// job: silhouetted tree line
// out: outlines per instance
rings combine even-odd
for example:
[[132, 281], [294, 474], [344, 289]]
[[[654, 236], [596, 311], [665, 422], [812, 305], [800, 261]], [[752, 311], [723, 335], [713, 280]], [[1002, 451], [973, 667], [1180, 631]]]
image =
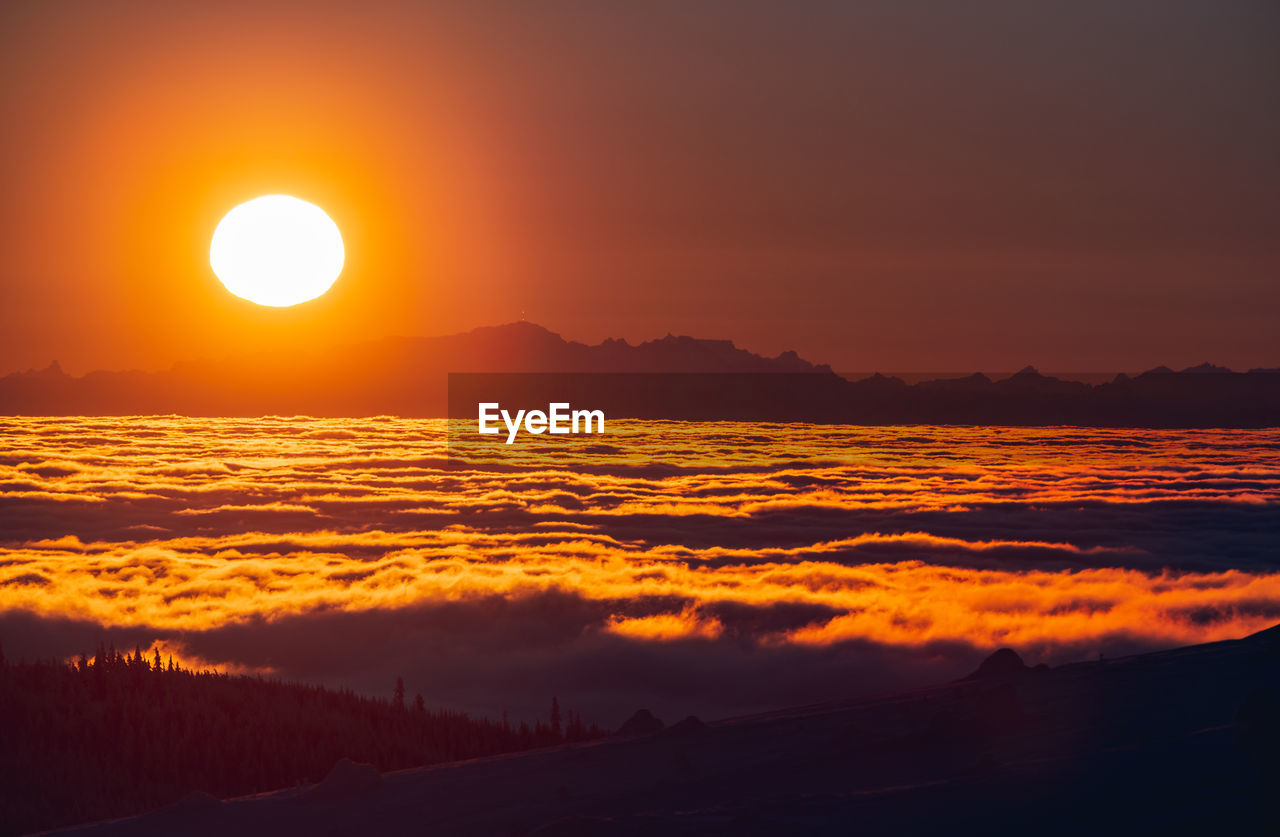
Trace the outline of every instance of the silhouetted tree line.
[[298, 683], [185, 669], [155, 652], [149, 660], [139, 648], [130, 654], [99, 646], [92, 659], [82, 656], [76, 661], [8, 662], [0, 655], [0, 834], [14, 834], [137, 813], [171, 803], [196, 790], [227, 798], [321, 780], [340, 757], [391, 770], [534, 748], [602, 736], [604, 732], [572, 711], [564, 714], [553, 697], [549, 720], [529, 725], [472, 718], [461, 712], [428, 710], [420, 694], [406, 702], [403, 681], [398, 679], [390, 701]]

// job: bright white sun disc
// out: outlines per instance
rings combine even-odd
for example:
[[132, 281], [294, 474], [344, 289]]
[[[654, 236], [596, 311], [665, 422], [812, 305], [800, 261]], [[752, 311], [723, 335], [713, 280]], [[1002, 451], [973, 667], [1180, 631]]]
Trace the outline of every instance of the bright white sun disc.
[[313, 299], [325, 293], [337, 279], [343, 267], [345, 254], [341, 235], [336, 225], [323, 210], [311, 203], [286, 195], [267, 195], [243, 203], [229, 211], [215, 229], [210, 248], [210, 264], [215, 274], [231, 293], [262, 306], [286, 307]]

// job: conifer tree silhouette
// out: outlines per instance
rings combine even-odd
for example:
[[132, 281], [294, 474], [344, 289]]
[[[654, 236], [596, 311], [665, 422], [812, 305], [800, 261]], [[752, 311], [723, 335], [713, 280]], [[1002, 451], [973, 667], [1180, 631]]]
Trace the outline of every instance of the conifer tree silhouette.
[[594, 724], [579, 733], [580, 715], [552, 700], [551, 722], [513, 724], [505, 712], [501, 721], [472, 718], [462, 712], [427, 709], [421, 695], [414, 695], [413, 712], [406, 711], [404, 680], [398, 677], [392, 699], [361, 696], [350, 690], [186, 669], [170, 657], [163, 669], [156, 649], [148, 660], [139, 647], [130, 655], [99, 644], [91, 660], [0, 661], [0, 707], [4, 707], [4, 743], [0, 747], [0, 787], [5, 788], [0, 806], [0, 837], [133, 814], [165, 805], [199, 789], [224, 798], [322, 780], [338, 758], [371, 763], [383, 771], [556, 745], [567, 740], [601, 737], [607, 733]]

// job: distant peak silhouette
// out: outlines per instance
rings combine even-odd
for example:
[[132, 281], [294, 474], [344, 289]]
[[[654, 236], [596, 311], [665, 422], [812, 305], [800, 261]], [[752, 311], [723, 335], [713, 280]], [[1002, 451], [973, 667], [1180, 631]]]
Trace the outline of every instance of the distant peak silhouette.
[[383, 783], [383, 778], [379, 771], [371, 764], [355, 762], [347, 758], [340, 758], [322, 781], [306, 792], [305, 796], [310, 799], [321, 798], [327, 799], [340, 798], [375, 788]]
[[[594, 407], [620, 418], [782, 421], [866, 424], [952, 424], [1180, 427], [1263, 427], [1280, 425], [1280, 376], [1258, 369], [1245, 374], [1207, 363], [1177, 373], [1166, 367], [1096, 385], [1046, 376], [1031, 365], [997, 382], [982, 374], [911, 384], [879, 373], [851, 382], [789, 350], [769, 358], [736, 346], [732, 340], [673, 335], [634, 344], [615, 337], [593, 345], [569, 340], [537, 323], [518, 321], [440, 337], [391, 337], [347, 345], [180, 363], [162, 372], [93, 372], [73, 378], [57, 364], [0, 378], [0, 415], [126, 415], [251, 416], [270, 415], [438, 417], [448, 415], [450, 373], [486, 373], [599, 376], [634, 374], [657, 376], [652, 389], [617, 380]], [[693, 375], [719, 376], [699, 384]]]
[[1232, 374], [1233, 370], [1223, 366], [1215, 365], [1207, 361], [1195, 366], [1182, 370], [1182, 374]]
[[31, 368], [23, 372], [14, 373], [14, 375], [29, 378], [65, 378], [69, 377], [63, 369], [58, 360], [53, 360], [48, 366], [42, 369]]
[[617, 730], [616, 735], [621, 736], [637, 736], [657, 733], [665, 729], [665, 724], [647, 709], [639, 709]]
[[987, 657], [972, 674], [964, 679], [971, 680], [1011, 675], [1025, 672], [1029, 669], [1015, 650], [1006, 647], [997, 650]]

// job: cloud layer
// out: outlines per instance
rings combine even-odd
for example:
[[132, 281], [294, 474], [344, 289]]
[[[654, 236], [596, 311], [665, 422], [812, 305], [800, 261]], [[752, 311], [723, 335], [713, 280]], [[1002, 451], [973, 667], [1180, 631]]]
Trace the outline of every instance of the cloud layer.
[[482, 711], [524, 710], [554, 690], [607, 716], [636, 701], [713, 714], [953, 677], [994, 646], [1014, 645], [1034, 659], [1058, 663], [1083, 656], [1241, 636], [1279, 621], [1280, 432], [848, 427], [616, 422], [606, 449], [593, 442], [449, 450], [442, 421], [131, 418], [127, 419], [4, 419], [0, 475], [0, 635], [8, 653], [72, 654], [92, 645], [105, 628], [123, 642], [157, 643], [207, 664], [384, 690], [398, 673], [435, 701]]

